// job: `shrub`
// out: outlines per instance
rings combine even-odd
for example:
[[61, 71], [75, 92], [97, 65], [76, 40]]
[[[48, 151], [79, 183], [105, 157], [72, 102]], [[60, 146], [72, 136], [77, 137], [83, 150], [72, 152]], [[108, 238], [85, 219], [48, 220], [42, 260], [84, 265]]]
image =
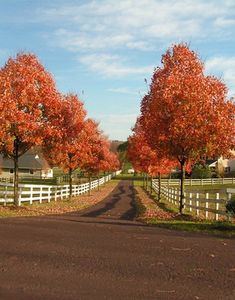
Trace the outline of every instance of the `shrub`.
[[226, 212], [232, 215], [233, 216], [235, 216], [235, 195], [233, 196], [232, 196], [231, 200], [228, 201], [226, 205]]
[[210, 166], [199, 164], [198, 164], [194, 166], [192, 172], [192, 178], [198, 179], [198, 178], [200, 179], [211, 178], [211, 171], [209, 167]]

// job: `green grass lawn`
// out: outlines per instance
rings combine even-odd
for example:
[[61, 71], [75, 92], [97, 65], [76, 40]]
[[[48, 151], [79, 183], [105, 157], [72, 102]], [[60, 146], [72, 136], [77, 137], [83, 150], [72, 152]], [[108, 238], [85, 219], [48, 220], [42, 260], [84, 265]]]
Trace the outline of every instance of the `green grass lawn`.
[[198, 185], [190, 186], [186, 185], [185, 188], [187, 190], [192, 190], [196, 189], [201, 190], [216, 190], [220, 189], [235, 188], [235, 184], [214, 184], [212, 185], [202, 185], [204, 186]]
[[235, 225], [234, 223], [226, 222], [204, 221], [195, 221], [173, 220], [166, 220], [166, 221], [154, 219], [150, 219], [146, 221], [147, 224], [156, 225], [156, 226], [164, 228], [180, 230], [194, 232], [204, 232], [212, 234], [221, 235], [227, 237], [235, 237]]
[[[145, 199], [145, 203], [149, 203], [145, 207], [140, 203], [141, 199], [137, 199], [137, 208], [139, 211], [138, 213], [141, 217], [147, 209], [159, 211], [159, 209], [163, 211], [174, 215], [172, 218], [167, 220], [148, 217], [144, 218], [144, 222], [148, 224], [164, 228], [180, 230], [194, 232], [202, 232], [209, 233], [215, 235], [220, 235], [224, 237], [235, 237], [235, 222], [220, 221], [206, 220], [199, 218], [194, 214], [185, 209], [183, 215], [179, 215], [179, 210], [177, 206], [173, 205], [167, 201], [162, 197], [159, 203], [156, 193], [154, 192], [150, 195], [149, 190], [146, 194], [149, 199], [147, 202]], [[142, 186], [140, 182], [134, 181], [134, 187]], [[153, 207], [153, 203], [155, 204]]]
[[115, 178], [123, 180], [143, 180], [143, 176], [139, 175], [128, 174], [122, 173], [116, 176], [115, 177]]

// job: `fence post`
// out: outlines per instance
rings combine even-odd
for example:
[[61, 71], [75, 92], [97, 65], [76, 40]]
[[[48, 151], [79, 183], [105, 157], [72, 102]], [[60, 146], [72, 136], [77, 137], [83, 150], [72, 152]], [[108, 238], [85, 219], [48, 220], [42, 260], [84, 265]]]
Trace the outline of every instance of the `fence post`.
[[50, 202], [51, 198], [51, 187], [48, 187], [48, 204]]
[[196, 193], [196, 215], [199, 216], [199, 207], [198, 209], [199, 205], [199, 193]]
[[[232, 194], [231, 193], [227, 193], [227, 202], [231, 200]], [[227, 211], [227, 221], [230, 221], [231, 219], [231, 217], [229, 213]]]
[[172, 188], [172, 204], [175, 204], [175, 188]]
[[[215, 215], [215, 220], [218, 221], [219, 217], [218, 211]], [[220, 210], [219, 209], [219, 204], [220, 203], [216, 202], [216, 211]], [[219, 193], [216, 193], [216, 200], [219, 200]]]
[[189, 196], [189, 204], [190, 206], [189, 211], [192, 212], [192, 194], [190, 191]]
[[22, 191], [22, 187], [19, 187], [19, 201], [18, 199], [19, 203], [19, 206], [21, 206], [21, 197]]
[[[205, 215], [206, 219], [208, 219], [208, 209], [209, 205], [208, 201], [206, 201], [205, 206], [206, 206], [206, 210]], [[206, 200], [210, 199], [209, 198], [209, 193], [206, 193]]]
[[60, 200], [63, 200], [63, 192], [64, 186], [60, 186]]
[[6, 206], [7, 202], [7, 194], [8, 196], [7, 189], [7, 185], [5, 186], [4, 195], [4, 200], [5, 198], [4, 206]]
[[66, 186], [66, 198], [70, 197], [69, 196], [69, 186]]
[[54, 190], [55, 195], [54, 193], [55, 201], [56, 203], [57, 199], [57, 185], [54, 189]]
[[30, 204], [33, 204], [33, 187], [30, 187]]
[[185, 206], [187, 200], [186, 198], [187, 196], [187, 192], [184, 193], [183, 204], [183, 208], [184, 210]]
[[175, 205], [178, 205], [178, 200], [179, 190], [177, 189], [175, 189]]
[[42, 203], [42, 186], [40, 186], [40, 196], [39, 203]]

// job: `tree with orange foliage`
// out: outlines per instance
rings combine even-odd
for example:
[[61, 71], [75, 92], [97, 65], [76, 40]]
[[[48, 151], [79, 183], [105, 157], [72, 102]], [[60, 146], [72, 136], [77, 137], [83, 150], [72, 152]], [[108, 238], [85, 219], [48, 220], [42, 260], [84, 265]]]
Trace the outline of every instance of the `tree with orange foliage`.
[[181, 193], [179, 210], [182, 214], [183, 205], [184, 189], [185, 167], [188, 162], [193, 161], [210, 156], [218, 156], [222, 154], [227, 154], [234, 143], [235, 132], [234, 121], [235, 106], [233, 102], [227, 99], [227, 89], [224, 83], [214, 77], [204, 75], [204, 66], [195, 52], [191, 51], [187, 45], [183, 44], [175, 45], [162, 56], [162, 62], [163, 66], [156, 69], [153, 75], [148, 97], [143, 101], [141, 110], [143, 115], [148, 115], [148, 120], [145, 124], [146, 137], [150, 146], [154, 149], [161, 149], [168, 157], [173, 157], [179, 161], [181, 168]]
[[143, 118], [138, 118], [135, 125], [133, 129], [133, 135], [128, 138], [128, 157], [132, 164], [135, 170], [146, 173], [147, 175], [154, 176], [158, 175], [159, 184], [158, 197], [159, 201], [161, 197], [161, 176], [164, 174], [170, 174], [171, 170], [176, 164], [176, 162], [171, 160], [165, 156], [160, 150], [158, 152], [155, 148], [154, 151], [149, 145], [146, 138], [144, 129], [142, 126]]
[[[101, 133], [98, 127], [98, 124], [92, 120], [88, 120], [88, 123], [85, 129], [86, 141], [86, 145], [84, 157], [87, 157], [83, 161], [81, 168], [88, 173], [89, 183], [91, 182], [91, 176], [95, 174], [99, 177], [99, 173], [102, 171], [116, 170], [118, 166], [118, 162], [117, 158], [115, 154], [111, 154], [110, 149], [110, 144], [106, 137]], [[90, 187], [89, 192], [90, 194]]]
[[43, 147], [45, 156], [49, 162], [53, 165], [59, 166], [66, 172], [68, 172], [69, 178], [69, 189], [70, 199], [72, 196], [72, 174], [74, 170], [81, 166], [83, 159], [84, 149], [86, 146], [86, 141], [84, 135], [85, 122], [86, 112], [84, 108], [83, 103], [78, 99], [77, 95], [69, 94], [62, 97], [62, 102], [61, 117], [58, 121], [58, 128], [60, 135], [45, 141]]
[[100, 172], [105, 172], [103, 173], [109, 172], [107, 173], [112, 172], [118, 170], [120, 166], [120, 163], [116, 153], [110, 151], [110, 147], [111, 147], [110, 143], [103, 135], [103, 140], [101, 150], [100, 160], [98, 163], [98, 176]]
[[35, 55], [31, 54], [20, 53], [14, 58], [9, 58], [5, 66], [1, 68], [0, 73], [0, 133], [0, 150], [4, 156], [11, 158], [14, 162], [14, 205], [19, 206], [18, 181], [18, 161], [19, 157], [29, 150], [32, 146], [41, 144], [44, 139], [58, 134], [56, 129], [56, 125], [60, 111], [60, 96], [51, 75], [44, 68]]

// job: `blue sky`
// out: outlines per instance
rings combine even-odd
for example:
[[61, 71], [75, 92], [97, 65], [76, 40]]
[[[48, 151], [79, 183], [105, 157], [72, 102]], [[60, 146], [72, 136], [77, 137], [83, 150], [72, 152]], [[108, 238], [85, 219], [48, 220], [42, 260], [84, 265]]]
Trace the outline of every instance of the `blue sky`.
[[173, 43], [184, 42], [190, 43], [190, 47], [197, 52], [205, 63], [206, 73], [218, 76], [228, 85], [230, 97], [235, 95], [235, 0], [193, 0], [163, 0], [89, 0], [85, 1], [77, 0], [0, 0], [0, 66], [4, 65], [9, 56], [13, 56], [20, 51], [31, 52], [35, 53], [43, 64], [54, 76], [59, 90], [64, 93], [72, 92], [77, 93], [84, 102], [89, 116], [100, 122], [100, 126], [111, 139], [125, 140], [131, 133], [131, 129], [139, 112], [140, 102], [147, 89], [145, 78], [150, 82], [154, 68], [160, 65], [162, 55]]

